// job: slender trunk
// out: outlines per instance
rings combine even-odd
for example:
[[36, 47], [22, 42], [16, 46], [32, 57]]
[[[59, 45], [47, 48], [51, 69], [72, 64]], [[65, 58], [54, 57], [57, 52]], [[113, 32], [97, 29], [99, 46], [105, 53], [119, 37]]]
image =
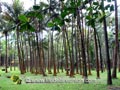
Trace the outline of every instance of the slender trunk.
[[[10, 71], [12, 71], [12, 66], [13, 54], [11, 55], [10, 53], [10, 62], [9, 60], [10, 67]], [[12, 47], [12, 41], [10, 47], [11, 49]]]
[[[108, 85], [112, 85], [111, 71], [111, 64], [110, 60], [109, 51], [108, 39], [107, 28], [106, 21], [106, 17], [104, 15], [103, 20], [104, 32], [105, 40], [105, 44], [106, 54], [107, 68], [107, 83]], [[103, 10], [102, 10], [105, 15], [104, 6], [104, 0], [102, 0]]]
[[88, 75], [92, 75], [91, 71], [90, 58], [89, 54], [90, 56], [89, 51], [89, 35], [90, 31], [88, 27], [87, 41], [87, 51], [88, 63]]
[[36, 31], [36, 36], [37, 48], [38, 58], [40, 61], [40, 71], [42, 72], [43, 76], [46, 76], [43, 66], [41, 60], [41, 51], [39, 47], [38, 38], [37, 32]]
[[53, 35], [53, 31], [52, 31], [51, 44], [51, 55], [53, 63], [54, 68], [54, 72], [53, 75], [56, 76], [57, 76], [56, 66], [56, 62], [55, 58], [54, 49], [53, 42], [54, 44]]
[[70, 61], [70, 65], [71, 63], [70, 68], [70, 77], [74, 77], [74, 69], [73, 71], [74, 67], [73, 65], [74, 65], [71, 54], [70, 45], [69, 41], [68, 34], [66, 30], [66, 29], [65, 27], [65, 31], [67, 43], [69, 53]]
[[59, 73], [59, 69], [60, 67], [59, 64], [60, 66], [59, 61], [60, 56], [59, 58], [59, 52], [58, 48], [60, 48], [59, 45], [59, 40], [58, 38], [56, 47], [56, 51], [57, 55], [56, 53], [57, 65], [57, 73]]
[[6, 44], [6, 51], [5, 64], [5, 72], [8, 73], [8, 69], [7, 71], [8, 65], [8, 56], [7, 52], [8, 54], [7, 49], [8, 51], [7, 42], [7, 32], [5, 32], [5, 36]]
[[88, 75], [87, 74], [87, 67], [86, 60], [85, 49], [83, 36], [81, 29], [80, 28], [81, 40], [81, 46], [82, 54], [83, 66], [83, 73], [84, 79], [84, 83], [88, 83], [87, 80]]
[[100, 77], [99, 68], [99, 64], [98, 51], [98, 47], [96, 34], [96, 28], [94, 28], [94, 37], [95, 49], [95, 53], [96, 65], [97, 78], [99, 79]]
[[103, 74], [103, 62], [102, 53], [100, 40], [98, 33], [95, 34], [97, 34], [98, 42], [99, 50], [100, 54], [99, 52], [100, 56], [100, 65], [101, 71]]
[[28, 60], [29, 62], [28, 57], [28, 49], [27, 42], [25, 41], [26, 53], [26, 63], [25, 64], [27, 72], [29, 71], [28, 68]]
[[[16, 57], [16, 53], [14, 51], [14, 64], [13, 62], [14, 66], [14, 71], [16, 70], [15, 66], [16, 68], [15, 63], [16, 59], [15, 61]], [[15, 51], [16, 49], [16, 40], [15, 42]]]
[[52, 74], [51, 69], [51, 54], [50, 56], [51, 52], [51, 47], [50, 49], [51, 43], [50, 45], [51, 37], [51, 32], [49, 30], [48, 33], [49, 31], [48, 36], [48, 74]]
[[73, 16], [72, 18], [72, 26], [71, 39], [72, 52], [72, 53], [71, 57], [72, 55], [71, 60], [71, 65], [70, 76], [73, 76], [74, 74], [74, 41], [73, 36], [74, 38], [73, 34], [74, 22]]
[[30, 34], [28, 34], [28, 40], [29, 48], [30, 60], [30, 71], [32, 74], [32, 66], [33, 68], [32, 61], [32, 50], [31, 46], [32, 48], [30, 41], [31, 41], [30, 38]]
[[65, 29], [63, 26], [62, 36], [63, 34], [63, 41], [64, 51], [66, 63], [66, 68], [65, 66], [66, 72], [67, 77], [69, 74], [69, 72], [68, 67], [69, 69], [68, 64], [68, 50], [66, 44]]
[[113, 0], [115, 1], [115, 47], [114, 60], [113, 65], [112, 78], [117, 78], [117, 60], [118, 62], [117, 58], [118, 60], [118, 54], [119, 48], [118, 44], [119, 46], [118, 41], [118, 32], [119, 34], [118, 29], [118, 17], [117, 4], [117, 0]]
[[[61, 68], [61, 72], [64, 72], [63, 67], [63, 56], [62, 55], [64, 54], [64, 50], [62, 49], [64, 49], [64, 45], [61, 45], [62, 52], [61, 55], [61, 60], [60, 64]], [[63, 43], [63, 39], [61, 42]]]
[[79, 70], [78, 72], [79, 68], [77, 67], [79, 67], [78, 56], [78, 44], [77, 43], [79, 42], [77, 36], [78, 38], [77, 33], [78, 33], [76, 28], [75, 33], [75, 53], [76, 65], [76, 73], [79, 74]]
[[25, 60], [24, 62], [25, 58], [24, 51], [23, 44], [24, 46], [22, 36], [21, 34], [21, 41], [22, 41], [20, 45], [21, 49], [21, 53], [22, 63], [22, 68], [25, 74], [26, 71], [25, 62]]
[[[118, 50], [118, 61], [119, 59], [118, 64], [118, 72], [120, 72], [120, 50]], [[120, 43], [119, 44], [120, 46]]]
[[36, 48], [34, 51], [34, 55], [35, 65], [35, 74], [38, 74], [38, 63], [39, 65], [38, 60], [37, 56], [38, 57]]
[[81, 49], [80, 46], [81, 44], [80, 41], [81, 43], [80, 36], [79, 32], [80, 34], [79, 27], [77, 24], [78, 34], [78, 52], [79, 58], [78, 56], [79, 61], [78, 59], [80, 70], [80, 75], [84, 74], [83, 73], [82, 70], [82, 64], [81, 61], [82, 63], [81, 54]]
[[[84, 83], [88, 83], [87, 78], [88, 78], [87, 71], [86, 58], [85, 50], [84, 39], [83, 31], [81, 30], [84, 28], [81, 28], [81, 23], [79, 11], [78, 12], [78, 21], [77, 22], [80, 32], [81, 46], [81, 51], [83, 63], [83, 71], [84, 79]], [[82, 16], [82, 11], [81, 14]]]
[[23, 66], [22, 61], [20, 49], [19, 40], [19, 27], [18, 25], [16, 31], [17, 35], [16, 33], [17, 37], [17, 45], [18, 53], [19, 65], [21, 74], [24, 74], [24, 72], [22, 68], [22, 64]]

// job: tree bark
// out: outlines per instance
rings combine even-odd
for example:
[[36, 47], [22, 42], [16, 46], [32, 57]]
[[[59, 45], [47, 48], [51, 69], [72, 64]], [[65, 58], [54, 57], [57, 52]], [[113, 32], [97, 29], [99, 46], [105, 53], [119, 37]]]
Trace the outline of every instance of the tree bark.
[[102, 53], [100, 40], [98, 33], [97, 32], [98, 43], [99, 49], [100, 61], [100, 65], [101, 71], [103, 74], [103, 62]]
[[114, 60], [113, 65], [112, 78], [117, 78], [117, 60], [118, 62], [117, 58], [118, 60], [118, 54], [119, 48], [118, 44], [119, 46], [118, 41], [118, 32], [119, 34], [118, 29], [118, 17], [117, 4], [117, 0], [114, 0], [115, 4], [115, 47]]
[[88, 28], [87, 41], [87, 51], [88, 63], [88, 75], [92, 75], [91, 70], [90, 58], [89, 49], [89, 37], [90, 29]]
[[99, 64], [98, 51], [98, 47], [96, 34], [96, 28], [94, 28], [94, 37], [95, 49], [95, 53], [96, 65], [97, 78], [98, 80], [100, 77], [99, 68]]
[[[108, 85], [112, 85], [112, 81], [111, 72], [111, 65], [109, 53], [109, 48], [108, 39], [107, 28], [106, 21], [106, 17], [104, 15], [103, 20], [104, 31], [105, 41], [105, 46], [106, 54], [107, 68], [107, 83]], [[102, 0], [102, 3], [103, 7], [102, 5], [103, 9], [102, 11], [105, 15], [104, 6], [104, 0]]]
[[62, 29], [63, 30], [62, 33], [63, 37], [63, 41], [64, 51], [66, 63], [66, 68], [65, 66], [66, 72], [67, 77], [69, 74], [68, 67], [69, 69], [68, 62], [68, 50], [66, 44], [65, 29], [64, 25]]
[[6, 45], [6, 51], [5, 64], [5, 72], [8, 73], [8, 69], [7, 71], [8, 65], [8, 53], [7, 40], [7, 33], [9, 32], [5, 31], [5, 35]]

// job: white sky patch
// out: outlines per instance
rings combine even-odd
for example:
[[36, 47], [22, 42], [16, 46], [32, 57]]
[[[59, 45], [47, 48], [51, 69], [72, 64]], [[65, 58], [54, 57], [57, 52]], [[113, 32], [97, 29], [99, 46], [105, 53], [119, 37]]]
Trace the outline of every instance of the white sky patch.
[[[21, 0], [19, 1], [25, 3], [23, 5], [25, 9], [26, 10], [27, 10], [34, 5], [34, 0]], [[6, 2], [10, 4], [11, 4], [13, 0], [0, 0], [0, 2]], [[47, 0], [36, 0], [36, 2], [38, 5], [40, 1], [47, 3]]]

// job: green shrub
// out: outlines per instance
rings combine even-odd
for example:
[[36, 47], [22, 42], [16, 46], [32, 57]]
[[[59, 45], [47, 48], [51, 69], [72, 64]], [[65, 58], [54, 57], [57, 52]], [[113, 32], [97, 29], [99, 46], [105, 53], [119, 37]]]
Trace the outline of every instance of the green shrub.
[[15, 82], [19, 79], [19, 76], [15, 75], [14, 74], [11, 78], [12, 81]]
[[14, 82], [16, 83], [14, 84], [21, 84], [22, 82], [22, 80], [18, 77], [20, 76], [14, 75], [10, 77], [12, 78], [10, 79]]

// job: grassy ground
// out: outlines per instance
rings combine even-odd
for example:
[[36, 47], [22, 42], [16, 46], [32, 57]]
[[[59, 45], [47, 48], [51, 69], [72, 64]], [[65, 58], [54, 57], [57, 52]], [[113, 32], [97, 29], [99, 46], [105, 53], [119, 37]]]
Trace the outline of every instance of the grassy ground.
[[[1, 86], [0, 90], [17, 90], [15, 89], [20, 90], [108, 90], [108, 86], [106, 84], [106, 72], [105, 72], [101, 74], [101, 78], [100, 79], [96, 79], [96, 72], [94, 71], [92, 71], [92, 75], [88, 77], [90, 81], [90, 83], [88, 84], [84, 84], [82, 81], [78, 83], [70, 82], [72, 83], [58, 83], [60, 82], [54, 83], [56, 82], [52, 83], [31, 83], [27, 84], [26, 85], [25, 80], [29, 78], [30, 79], [34, 80], [38, 79], [36, 80], [46, 79], [44, 78], [52, 80], [56, 78], [57, 78], [64, 80], [70, 80], [74, 79], [79, 80], [83, 80], [81, 76], [80, 75], [76, 75], [75, 78], [70, 78], [67, 76], [65, 76], [65, 73], [61, 73], [57, 75], [57, 77], [50, 75], [46, 76], [48, 77], [44, 77], [41, 75], [36, 75], [28, 73], [27, 73], [24, 75], [20, 75], [20, 73], [17, 69], [17, 71], [13, 71], [8, 73], [3, 72], [5, 71], [0, 71], [1, 76], [0, 79], [0, 88]], [[10, 76], [13, 75], [19, 75], [22, 80], [22, 85], [16, 85], [15, 82], [14, 84], [10, 78], [6, 78], [6, 76]], [[113, 85], [111, 86], [120, 86], [120, 73], [118, 73], [118, 79], [114, 79], [113, 81]]]

